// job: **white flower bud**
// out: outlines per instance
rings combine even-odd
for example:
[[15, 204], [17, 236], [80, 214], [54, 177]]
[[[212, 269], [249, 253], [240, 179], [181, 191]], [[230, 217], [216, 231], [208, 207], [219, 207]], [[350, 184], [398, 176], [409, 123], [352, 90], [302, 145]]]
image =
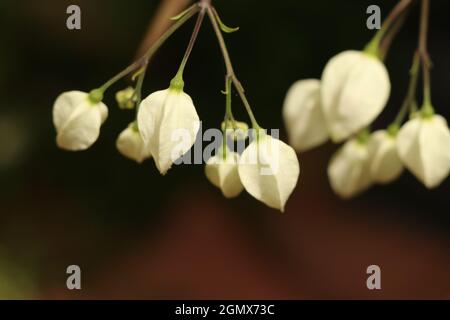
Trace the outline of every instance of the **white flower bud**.
[[380, 130], [373, 133], [370, 138], [369, 142], [369, 146], [371, 158], [370, 172], [375, 182], [381, 184], [387, 184], [396, 180], [404, 172], [404, 167], [397, 150], [397, 142], [396, 135], [384, 130]]
[[242, 154], [239, 166], [239, 175], [244, 186], [248, 193], [257, 199], [272, 208], [278, 209], [283, 212], [287, 201], [297, 184], [300, 172], [299, 162], [296, 153], [290, 146], [279, 140], [260, 132], [260, 136], [254, 140]]
[[77, 151], [86, 150], [95, 143], [99, 136], [101, 126], [107, 118], [108, 114], [108, 109], [101, 101], [101, 97], [96, 97], [94, 102], [93, 97], [88, 93], [77, 91], [72, 91], [61, 94], [55, 102], [53, 109], [53, 120], [57, 133], [57, 144], [60, 148], [71, 151]]
[[208, 160], [205, 169], [205, 173], [208, 179], [212, 184], [221, 189], [223, 195], [227, 198], [233, 198], [238, 196], [244, 188], [241, 182], [238, 171], [239, 154], [232, 152], [227, 148], [225, 155], [221, 152]]
[[[142, 101], [138, 114], [138, 124], [141, 135], [144, 141], [147, 145], [161, 174], [166, 174], [173, 164], [179, 157], [188, 152], [195, 142], [196, 137], [200, 127], [200, 121], [191, 98], [179, 88], [172, 87], [166, 90], [155, 92]], [[180, 138], [184, 138], [180, 145]]]
[[125, 89], [117, 92], [116, 95], [116, 100], [120, 109], [125, 109], [131, 110], [135, 108], [137, 98], [135, 94], [135, 89], [131, 87], [129, 87]]
[[239, 121], [226, 121], [228, 122], [223, 121], [221, 126], [222, 130], [226, 132], [227, 136], [229, 136], [232, 140], [237, 141], [245, 140], [249, 137], [248, 136], [249, 127], [247, 123]]
[[335, 193], [345, 199], [351, 198], [361, 193], [369, 188], [373, 181], [370, 172], [370, 153], [367, 143], [354, 139], [347, 142], [332, 158], [328, 167], [328, 174], [331, 186]]
[[149, 148], [147, 148], [140, 134], [136, 123], [132, 123], [120, 134], [116, 142], [117, 148], [122, 155], [139, 163], [143, 162], [147, 159], [151, 157], [151, 154]]
[[427, 188], [431, 189], [439, 186], [446, 178], [449, 174], [450, 168], [450, 134], [447, 122], [442, 116], [437, 115], [433, 115], [428, 117], [422, 116], [416, 117], [406, 123], [400, 131], [398, 135], [398, 150], [400, 157], [406, 166]]
[[319, 80], [310, 79], [296, 82], [289, 90], [284, 103], [283, 112], [283, 116], [289, 137], [289, 142], [298, 152], [306, 151], [322, 144], [328, 140], [329, 136], [321, 107], [320, 87], [321, 85]]
[[383, 110], [389, 98], [391, 87], [388, 73], [386, 67], [379, 59], [366, 53], [358, 51], [345, 51], [332, 58], [326, 66], [322, 77], [321, 96], [322, 107], [325, 120], [331, 137], [334, 142], [341, 142], [371, 124]]

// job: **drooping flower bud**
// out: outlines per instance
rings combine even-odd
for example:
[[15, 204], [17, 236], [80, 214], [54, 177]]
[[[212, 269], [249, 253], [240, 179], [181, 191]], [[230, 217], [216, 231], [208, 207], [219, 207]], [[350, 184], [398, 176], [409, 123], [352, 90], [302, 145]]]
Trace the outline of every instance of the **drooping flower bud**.
[[53, 109], [53, 120], [57, 133], [57, 145], [61, 148], [70, 151], [79, 151], [86, 150], [95, 143], [99, 136], [101, 126], [107, 118], [108, 112], [106, 105], [101, 102], [102, 98], [102, 92], [95, 90], [89, 94], [84, 92], [76, 91], [66, 92], [60, 95], [56, 100]]
[[239, 166], [239, 175], [244, 186], [248, 193], [268, 206], [284, 212], [286, 202], [290, 196], [297, 184], [300, 172], [300, 165], [295, 151], [289, 146], [283, 142], [261, 132], [249, 146], [244, 151], [241, 158]]
[[371, 186], [373, 181], [370, 172], [370, 154], [367, 141], [361, 141], [357, 139], [353, 139], [344, 144], [341, 148], [332, 158], [328, 167], [328, 175], [332, 188], [336, 194], [345, 199], [351, 198], [365, 191]]
[[239, 154], [231, 151], [226, 146], [226, 150], [222, 153], [222, 147], [220, 152], [215, 156], [211, 157], [207, 162], [205, 169], [205, 173], [208, 179], [212, 184], [221, 189], [223, 195], [227, 198], [233, 198], [238, 196], [244, 188], [241, 182], [238, 171]]
[[446, 178], [449, 174], [450, 170], [450, 134], [447, 122], [441, 115], [421, 115], [412, 119], [403, 126], [398, 135], [398, 150], [400, 157], [406, 166], [427, 188], [431, 189], [439, 186]]
[[155, 92], [142, 101], [138, 114], [138, 125], [142, 137], [149, 149], [161, 174], [166, 174], [174, 162], [184, 154], [190, 150], [194, 143], [198, 132], [200, 128], [200, 121], [192, 100], [189, 95], [183, 92], [183, 85], [181, 79], [175, 79], [179, 82], [173, 81], [169, 89]]
[[143, 162], [152, 156], [149, 149], [145, 144], [140, 134], [136, 123], [134, 122], [129, 125], [119, 136], [116, 142], [117, 148], [122, 155], [139, 163]]
[[283, 116], [289, 137], [289, 143], [299, 152], [307, 151], [324, 143], [328, 140], [329, 136], [321, 107], [320, 89], [321, 85], [319, 80], [311, 79], [296, 82], [289, 90], [284, 103], [283, 112]]
[[223, 131], [232, 139], [235, 141], [244, 140], [248, 139], [248, 135], [249, 127], [247, 123], [239, 121], [230, 121], [226, 123], [225, 121], [224, 121], [221, 126], [222, 130]]
[[398, 179], [404, 170], [403, 164], [398, 154], [397, 147], [397, 140], [396, 133], [392, 132], [392, 133], [385, 130], [381, 130], [373, 133], [370, 138], [369, 142], [369, 146], [371, 158], [370, 172], [375, 182], [381, 184], [388, 184]]
[[126, 109], [131, 110], [135, 108], [136, 104], [136, 100], [135, 91], [132, 87], [129, 87], [125, 89], [117, 92], [116, 95], [116, 100], [120, 109]]
[[373, 122], [383, 110], [389, 98], [391, 87], [388, 73], [386, 67], [378, 58], [367, 53], [356, 51], [345, 51], [332, 58], [326, 66], [322, 76], [321, 97], [322, 107], [325, 120], [331, 137], [334, 142], [341, 142], [353, 135]]

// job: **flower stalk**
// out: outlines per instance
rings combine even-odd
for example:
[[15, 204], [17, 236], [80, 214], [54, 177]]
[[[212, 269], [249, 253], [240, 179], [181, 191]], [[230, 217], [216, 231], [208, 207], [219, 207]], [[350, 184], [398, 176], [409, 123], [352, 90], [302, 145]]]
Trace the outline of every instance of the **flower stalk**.
[[411, 115], [414, 111], [413, 108], [415, 100], [417, 90], [418, 82], [420, 67], [420, 56], [417, 51], [414, 55], [413, 62], [412, 66], [410, 70], [410, 79], [408, 89], [408, 91], [401, 108], [398, 114], [393, 123], [390, 127], [392, 132], [397, 132], [406, 115], [409, 110]]
[[241, 83], [238, 79], [235, 73], [227, 47], [217, 20], [217, 13], [213, 7], [208, 4], [208, 2], [204, 2], [206, 6], [208, 15], [213, 26], [214, 31], [218, 40], [224, 60], [227, 72], [227, 78], [231, 79], [232, 82], [241, 99], [248, 114], [250, 118], [253, 128], [259, 131], [260, 127], [255, 117], [249, 102], [245, 94], [245, 91]]
[[202, 8], [199, 14], [195, 25], [194, 30], [187, 48], [184, 56], [177, 74], [178, 75], [182, 77], [185, 67], [188, 61], [191, 54], [196, 41], [203, 22], [204, 21], [205, 13], [205, 8]]
[[374, 37], [366, 47], [365, 50], [367, 53], [378, 57], [383, 60], [386, 54], [385, 49], [380, 50], [380, 44], [387, 34], [391, 27], [395, 28], [395, 24], [397, 21], [404, 13], [409, 7], [413, 2], [413, 0], [401, 0], [394, 8], [390, 13], [383, 23], [381, 29], [376, 33]]
[[420, 27], [419, 44], [418, 51], [421, 59], [423, 74], [424, 101], [423, 103], [422, 112], [424, 116], [429, 116], [434, 114], [434, 110], [432, 105], [431, 92], [431, 78], [430, 74], [431, 66], [431, 62], [428, 50], [428, 40], [429, 20], [430, 0], [422, 0], [421, 14], [420, 23]]
[[188, 10], [184, 16], [183, 16], [177, 21], [155, 42], [147, 51], [144, 55], [101, 86], [98, 90], [104, 93], [108, 89], [117, 82], [128, 75], [132, 72], [148, 65], [149, 61], [164, 43], [182, 26], [191, 18], [201, 10], [198, 4], [193, 4]]

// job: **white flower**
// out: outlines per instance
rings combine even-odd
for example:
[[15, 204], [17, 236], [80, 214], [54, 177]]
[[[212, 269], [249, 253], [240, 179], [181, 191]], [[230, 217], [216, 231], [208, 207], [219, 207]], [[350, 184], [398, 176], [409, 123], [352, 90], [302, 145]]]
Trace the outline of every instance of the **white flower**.
[[283, 112], [283, 116], [289, 137], [290, 144], [298, 151], [302, 152], [318, 146], [324, 143], [328, 140], [329, 136], [321, 107], [320, 89], [321, 85], [319, 80], [310, 79], [296, 82], [289, 90], [284, 103]]
[[78, 91], [72, 91], [61, 94], [56, 100], [53, 109], [53, 120], [57, 133], [57, 144], [60, 148], [71, 151], [77, 151], [86, 150], [95, 143], [99, 136], [101, 126], [107, 118], [108, 114], [108, 109], [101, 101], [101, 93], [95, 92], [90, 94]]
[[130, 159], [134, 160], [139, 163], [141, 163], [152, 156], [149, 150], [145, 145], [140, 134], [136, 123], [132, 123], [120, 134], [116, 142], [117, 149], [119, 150], [121, 154]]
[[322, 107], [325, 120], [331, 137], [334, 142], [341, 142], [371, 124], [376, 117], [382, 112], [389, 98], [391, 86], [388, 73], [385, 66], [379, 59], [366, 53], [358, 51], [345, 51], [332, 58], [326, 66], [322, 77], [321, 96]]
[[422, 116], [414, 118], [406, 123], [400, 131], [398, 137], [398, 151], [401, 158], [406, 166], [427, 188], [431, 189], [440, 185], [449, 174], [450, 168], [450, 134], [446, 119], [436, 114], [428, 117]]
[[270, 207], [281, 210], [283, 213], [287, 201], [297, 184], [300, 172], [300, 166], [295, 151], [289, 146], [281, 141], [263, 133], [259, 133], [259, 138], [256, 138], [242, 154], [239, 169], [239, 175], [244, 186], [247, 192]]
[[373, 181], [370, 174], [370, 153], [367, 143], [359, 141], [357, 138], [349, 141], [332, 157], [328, 167], [328, 176], [333, 190], [341, 197], [345, 199], [351, 198], [368, 189], [371, 185]]
[[373, 132], [369, 141], [369, 146], [371, 158], [370, 172], [375, 182], [381, 184], [387, 184], [392, 182], [398, 178], [402, 174], [404, 167], [397, 151], [397, 141], [396, 134], [394, 134], [384, 130]]
[[205, 173], [208, 179], [212, 184], [221, 189], [223, 195], [227, 198], [233, 198], [238, 196], [244, 188], [241, 182], [238, 171], [239, 154], [230, 151], [227, 146], [225, 153], [221, 152], [208, 160], [205, 169]]
[[[169, 89], [156, 92], [152, 94], [142, 101], [138, 114], [138, 125], [142, 137], [154, 158], [157, 167], [162, 174], [166, 174], [175, 160], [190, 150], [194, 143], [198, 132], [200, 128], [200, 121], [191, 98], [179, 87], [171, 86]], [[183, 138], [183, 142], [180, 146], [179, 138]]]

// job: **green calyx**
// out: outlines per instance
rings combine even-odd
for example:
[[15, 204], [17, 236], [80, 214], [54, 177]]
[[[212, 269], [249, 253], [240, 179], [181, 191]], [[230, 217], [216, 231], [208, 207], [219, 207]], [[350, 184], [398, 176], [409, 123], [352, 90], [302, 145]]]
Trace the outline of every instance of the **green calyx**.
[[368, 55], [375, 58], [380, 59], [379, 42], [373, 41], [371, 41], [365, 48], [363, 52]]
[[139, 133], [139, 129], [137, 121], [133, 122], [130, 126], [130, 127], [134, 132]]
[[392, 137], [396, 137], [398, 133], [400, 130], [400, 126], [397, 124], [391, 124], [387, 129], [387, 133]]
[[96, 104], [100, 103], [103, 99], [104, 94], [103, 90], [99, 89], [94, 89], [89, 93], [88, 98], [91, 103], [95, 105]]
[[182, 92], [184, 88], [184, 81], [182, 76], [183, 75], [179, 73], [171, 80], [170, 85], [170, 89], [178, 92]]
[[386, 32], [386, 27], [384, 27], [379, 30], [375, 35], [371, 41], [367, 44], [363, 51], [365, 53], [370, 56], [372, 56], [380, 60], [382, 60], [382, 55], [380, 51], [380, 44]]
[[432, 103], [425, 103], [421, 109], [420, 112], [421, 116], [426, 119], [433, 117], [435, 113], [434, 108], [431, 104]]
[[370, 135], [370, 131], [367, 127], [366, 129], [364, 129], [357, 135], [356, 139], [359, 144], [365, 145], [369, 141]]

